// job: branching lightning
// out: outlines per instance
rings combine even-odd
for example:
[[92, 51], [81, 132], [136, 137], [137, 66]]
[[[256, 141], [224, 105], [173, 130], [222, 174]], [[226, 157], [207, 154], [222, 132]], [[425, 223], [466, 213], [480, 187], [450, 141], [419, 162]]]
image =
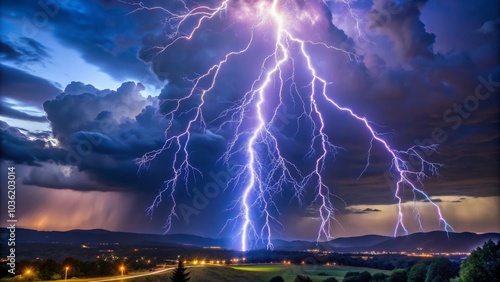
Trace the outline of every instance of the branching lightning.
[[[421, 152], [425, 150], [436, 150], [436, 146], [415, 146], [405, 150], [395, 150], [375, 128], [373, 123], [353, 110], [337, 103], [329, 94], [331, 83], [319, 74], [308, 49], [315, 47], [329, 49], [333, 52], [341, 52], [351, 59], [359, 59], [355, 53], [325, 43], [302, 39], [289, 27], [294, 10], [286, 10], [292, 0], [266, 0], [253, 3], [255, 20], [250, 30], [250, 35], [244, 48], [227, 53], [221, 60], [212, 66], [203, 74], [191, 79], [192, 86], [186, 96], [162, 101], [174, 105], [170, 111], [163, 114], [170, 121], [164, 135], [166, 139], [162, 148], [148, 153], [138, 160], [140, 167], [148, 166], [151, 161], [165, 150], [172, 150], [174, 157], [171, 166], [173, 177], [165, 181], [161, 191], [147, 211], [151, 214], [167, 194], [173, 204], [166, 223], [167, 232], [171, 227], [176, 213], [175, 191], [182, 180], [187, 187], [189, 175], [202, 175], [201, 171], [191, 165], [188, 146], [194, 130], [220, 130], [230, 127], [234, 132], [234, 138], [228, 142], [226, 151], [219, 160], [226, 163], [237, 155], [244, 155], [246, 160], [230, 182], [242, 194], [234, 206], [239, 209], [238, 215], [227, 222], [239, 226], [238, 236], [241, 241], [241, 250], [245, 251], [251, 248], [251, 243], [261, 240], [272, 250], [271, 236], [274, 228], [281, 225], [277, 206], [273, 200], [285, 187], [293, 189], [295, 197], [301, 202], [304, 189], [313, 187], [320, 220], [317, 241], [331, 238], [336, 211], [332, 201], [335, 196], [323, 178], [327, 158], [341, 148], [332, 144], [326, 131], [327, 120], [319, 104], [326, 102], [334, 109], [345, 113], [360, 123], [371, 137], [364, 172], [369, 165], [372, 148], [378, 144], [392, 160], [389, 170], [397, 175], [394, 194], [399, 209], [394, 233], [395, 237], [400, 231], [409, 232], [404, 224], [403, 202], [402, 191], [408, 187], [413, 193], [418, 223], [422, 226], [416, 203], [418, 197], [422, 197], [435, 207], [439, 221], [447, 232], [452, 229], [443, 216], [439, 206], [420, 188], [423, 180], [429, 176], [436, 174], [440, 165], [426, 161]], [[256, 30], [263, 27], [272, 30], [274, 46], [260, 64], [260, 74], [254, 79], [250, 89], [235, 103], [222, 112], [216, 119], [207, 122], [204, 117], [205, 100], [217, 83], [220, 71], [234, 58], [247, 52], [255, 42]], [[305, 120], [311, 125], [310, 148], [306, 155], [315, 161], [313, 169], [306, 171], [289, 160], [280, 149], [280, 133], [274, 125], [286, 99], [292, 99], [294, 104], [299, 103], [302, 112], [297, 115], [297, 120]], [[190, 41], [204, 25], [209, 20], [223, 15], [232, 3], [226, 0], [213, 7], [201, 5], [192, 6], [180, 0], [183, 11], [177, 13], [161, 7], [147, 7], [140, 3], [132, 3], [137, 7], [132, 13], [144, 10], [161, 10], [167, 15], [166, 23], [173, 27], [166, 45], [153, 47], [157, 56], [181, 40]], [[303, 60], [310, 80], [307, 86], [307, 96], [300, 93], [296, 81], [296, 60]], [[181, 132], [174, 131], [174, 119], [184, 114], [189, 120]], [[350, 5], [350, 0], [334, 1], [348, 6], [349, 15], [359, 22]], [[197, 100], [196, 105], [186, 111], [180, 108], [189, 100]], [[316, 19], [310, 15], [296, 15], [305, 17], [312, 22]], [[262, 218], [264, 223], [259, 227], [255, 218]], [[268, 101], [279, 98], [277, 105]], [[355, 29], [362, 35], [358, 24]], [[217, 121], [217, 127], [209, 126]], [[318, 1], [322, 5], [328, 5], [323, 1]]]

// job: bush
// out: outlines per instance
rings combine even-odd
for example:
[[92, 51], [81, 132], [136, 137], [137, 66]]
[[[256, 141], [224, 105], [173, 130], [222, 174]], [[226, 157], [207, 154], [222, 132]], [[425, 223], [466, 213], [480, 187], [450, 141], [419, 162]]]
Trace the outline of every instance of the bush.
[[426, 265], [423, 262], [419, 262], [412, 267], [408, 273], [408, 282], [424, 282], [426, 278], [427, 269]]
[[345, 276], [343, 281], [346, 282], [369, 282], [372, 280], [372, 276], [369, 272], [365, 271], [363, 272], [347, 272]]
[[358, 277], [359, 281], [364, 282], [370, 282], [372, 279], [372, 275], [367, 271], [363, 271], [365, 272], [361, 272]]
[[387, 275], [383, 273], [376, 273], [372, 276], [372, 280], [376, 282], [384, 282], [388, 276], [389, 275]]
[[284, 278], [280, 276], [274, 276], [276, 277], [272, 277], [270, 280], [270, 282], [285, 282]]
[[356, 276], [359, 276], [360, 272], [352, 272], [350, 271], [346, 273], [344, 277], [344, 278]]
[[390, 276], [389, 279], [390, 282], [407, 282], [407, 271], [404, 269], [397, 269], [393, 271]]
[[339, 281], [335, 278], [333, 277], [329, 277], [331, 278], [328, 278], [322, 282], [337, 282]]
[[343, 282], [361, 282], [361, 279], [360, 281], [359, 276], [350, 276], [348, 277], [343, 279]]
[[312, 279], [307, 276], [299, 275], [297, 275], [294, 281], [295, 282], [313, 282]]

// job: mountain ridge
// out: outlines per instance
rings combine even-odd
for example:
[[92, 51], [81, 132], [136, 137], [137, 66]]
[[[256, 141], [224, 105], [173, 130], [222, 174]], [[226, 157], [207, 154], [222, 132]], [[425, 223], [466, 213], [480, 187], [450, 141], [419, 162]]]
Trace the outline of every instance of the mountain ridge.
[[[480, 246], [487, 240], [500, 241], [500, 233], [491, 233], [477, 234], [469, 232], [463, 232], [459, 233], [439, 231], [412, 233], [406, 236], [392, 237], [372, 234], [352, 237], [343, 237], [319, 243], [303, 240], [288, 241], [280, 239], [273, 240], [274, 250], [300, 251], [316, 249], [320, 251], [345, 252], [432, 252], [437, 253], [468, 252]], [[154, 234], [117, 231], [111, 231], [103, 229], [93, 229], [89, 230], [77, 229], [66, 231], [40, 231], [22, 228], [16, 228], [16, 243], [74, 244], [83, 245], [93, 245], [112, 244], [182, 246], [202, 247], [218, 247], [226, 249], [234, 249], [235, 241], [228, 238], [212, 238], [189, 234]], [[9, 234], [7, 228], [0, 228], [0, 241], [6, 241]], [[266, 242], [262, 242], [257, 248], [264, 248]]]

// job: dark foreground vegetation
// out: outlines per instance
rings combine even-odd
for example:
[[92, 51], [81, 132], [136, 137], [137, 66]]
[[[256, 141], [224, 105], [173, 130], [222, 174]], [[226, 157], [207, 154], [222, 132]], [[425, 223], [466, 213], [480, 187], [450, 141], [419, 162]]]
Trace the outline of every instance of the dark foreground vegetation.
[[[80, 261], [77, 259], [69, 257], [59, 261], [51, 259], [37, 260], [33, 261], [27, 260], [22, 260], [16, 264], [16, 275], [24, 277], [23, 281], [50, 280], [55, 280], [64, 279], [66, 274], [68, 279], [75, 277], [82, 278], [102, 277], [109, 276], [120, 275], [122, 267], [125, 274], [129, 272], [151, 269], [153, 264], [139, 258], [132, 258], [126, 262], [120, 261], [111, 261], [100, 259], [85, 261]], [[2, 265], [1, 274], [2, 277], [11, 277], [12, 275], [6, 271], [8, 270], [7, 265]]]
[[[433, 259], [419, 261], [411, 267], [396, 269], [389, 275], [382, 273], [376, 273], [372, 275], [369, 271], [357, 272], [347, 272], [342, 281], [345, 282], [496, 282], [500, 281], [500, 241], [496, 244], [490, 240], [481, 247], [474, 250], [468, 258], [460, 264], [455, 263], [444, 257]], [[312, 282], [313, 280], [307, 276], [301, 275], [297, 275], [294, 282]], [[284, 282], [285, 280], [280, 276], [275, 276], [269, 282]], [[333, 277], [323, 279], [323, 282], [338, 282], [339, 280]]]
[[[415, 282], [479, 282], [484, 281], [493, 282], [500, 281], [500, 242], [496, 244], [490, 240], [481, 247], [472, 252], [468, 258], [460, 263], [458, 260], [445, 258], [421, 258], [398, 255], [329, 254], [309, 253], [305, 252], [255, 251], [243, 253], [223, 250], [191, 249], [187, 251], [188, 255], [182, 254], [188, 266], [193, 264], [195, 260], [206, 261], [207, 266], [193, 272], [195, 276], [189, 281], [213, 281], [208, 278], [200, 280], [196, 277], [196, 273], [204, 269], [210, 270], [209, 264], [216, 264], [216, 260], [227, 267], [215, 267], [216, 271], [209, 271], [201, 275], [216, 275], [220, 271], [227, 272], [230, 268], [236, 275], [243, 272], [252, 279], [251, 275], [263, 270], [267, 262], [277, 269], [296, 266], [299, 271], [293, 272], [293, 279], [289, 273], [284, 279], [281, 275], [266, 276], [265, 280], [261, 279], [254, 281], [292, 281], [296, 282], [307, 281], [318, 281], [333, 282], [337, 281], [354, 282], [400, 282], [410, 281]], [[58, 261], [50, 258], [18, 261], [16, 265], [16, 282], [20, 276], [23, 281], [50, 280], [64, 279], [66, 273], [68, 279], [74, 278], [87, 278], [120, 275], [123, 269], [124, 274], [137, 271], [150, 271], [158, 267], [173, 266], [177, 263], [177, 255], [161, 256], [153, 252], [154, 256], [147, 256], [136, 248], [131, 254], [117, 253], [97, 256], [91, 260], [80, 260], [76, 258], [68, 257]], [[12, 275], [7, 272], [8, 268], [7, 263], [2, 263], [0, 270], [1, 281], [10, 281]], [[353, 266], [352, 270], [344, 267], [347, 271], [334, 273], [334, 269], [342, 268], [344, 266]], [[160, 276], [158, 281], [170, 281], [171, 276]], [[355, 267], [363, 267], [373, 269], [368, 271]], [[317, 269], [314, 273], [308, 272], [307, 269]], [[144, 281], [157, 281], [152, 278]], [[380, 272], [375, 271], [380, 268]]]

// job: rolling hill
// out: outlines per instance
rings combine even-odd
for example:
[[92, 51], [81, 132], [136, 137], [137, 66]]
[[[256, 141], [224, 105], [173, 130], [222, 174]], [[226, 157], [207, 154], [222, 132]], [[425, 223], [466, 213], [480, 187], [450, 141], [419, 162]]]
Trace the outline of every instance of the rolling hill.
[[[441, 231], [434, 231], [425, 233], [415, 233], [407, 236], [391, 237], [376, 235], [369, 235], [345, 238], [339, 238], [324, 242], [294, 241], [274, 240], [273, 244], [276, 250], [297, 251], [312, 249], [347, 253], [352, 252], [411, 252], [415, 251], [440, 253], [451, 252], [468, 252], [480, 246], [487, 240], [492, 240], [496, 242], [500, 240], [500, 234], [496, 233], [477, 234], [473, 233], [448, 233]], [[185, 234], [144, 234], [124, 232], [114, 232], [100, 229], [90, 230], [50, 231], [40, 231], [18, 228], [16, 232], [16, 242], [21, 244], [25, 243], [95, 245], [110, 244], [152, 246], [177, 246], [206, 247], [217, 246], [222, 248], [231, 249], [234, 243], [231, 239], [223, 238], [210, 238]], [[4, 243], [8, 235], [7, 228], [0, 228], [0, 240]]]

